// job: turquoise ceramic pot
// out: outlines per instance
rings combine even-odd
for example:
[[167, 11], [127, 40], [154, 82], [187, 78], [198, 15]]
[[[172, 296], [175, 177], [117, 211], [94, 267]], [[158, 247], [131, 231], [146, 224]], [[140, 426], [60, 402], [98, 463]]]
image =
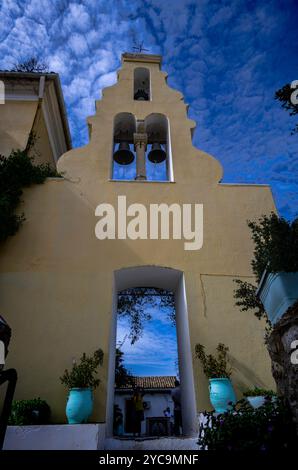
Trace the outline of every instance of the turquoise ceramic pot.
[[256, 294], [259, 297], [263, 304], [269, 319], [273, 325], [279, 321], [288, 308], [294, 304], [298, 299], [298, 272], [292, 272], [288, 273], [284, 272], [275, 273], [275, 274], [265, 271], [262, 277], [258, 288]]
[[216, 378], [212, 379], [209, 379], [209, 383], [210, 401], [216, 412], [221, 413], [226, 412], [229, 408], [229, 402], [236, 403], [236, 398], [234, 390], [230, 379], [226, 378]]
[[78, 388], [70, 389], [66, 409], [66, 414], [69, 424], [77, 424], [86, 423], [88, 419], [92, 413], [93, 407], [93, 397], [91, 388], [82, 389]]
[[247, 400], [254, 409], [258, 408], [264, 404], [265, 402], [265, 397], [263, 396], [246, 396]]

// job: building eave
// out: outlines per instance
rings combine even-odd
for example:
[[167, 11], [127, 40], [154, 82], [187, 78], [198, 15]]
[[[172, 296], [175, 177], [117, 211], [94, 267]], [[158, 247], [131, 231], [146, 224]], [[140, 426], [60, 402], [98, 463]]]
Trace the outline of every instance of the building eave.
[[[172, 388], [145, 388], [141, 391], [146, 394], [155, 393], [171, 393]], [[115, 388], [115, 393], [127, 394], [128, 393], [132, 394], [133, 393], [133, 389], [131, 388]]]
[[[17, 80], [27, 80], [29, 81], [40, 82], [41, 77], [45, 77], [45, 82], [53, 81], [54, 86], [60, 115], [65, 139], [66, 146], [67, 150], [71, 150], [72, 146], [71, 136], [67, 116], [65, 104], [62, 91], [60, 79], [57, 73], [50, 72], [46, 73], [36, 72], [22, 72], [4, 71], [0, 71], [0, 80], [10, 80], [8, 79]], [[37, 101], [40, 97], [36, 94], [37, 95], [20, 96], [19, 99], [31, 101]], [[14, 99], [11, 96], [10, 99]]]

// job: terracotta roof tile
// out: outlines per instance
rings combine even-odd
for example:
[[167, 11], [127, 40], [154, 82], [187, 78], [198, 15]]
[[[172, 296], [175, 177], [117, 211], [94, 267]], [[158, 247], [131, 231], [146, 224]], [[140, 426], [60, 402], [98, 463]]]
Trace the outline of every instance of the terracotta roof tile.
[[136, 376], [132, 378], [133, 382], [133, 385], [131, 384], [124, 386], [120, 387], [125, 389], [127, 388], [140, 387], [144, 389], [171, 389], [175, 387], [175, 381], [176, 377], [174, 376], [150, 376], [142, 377]]

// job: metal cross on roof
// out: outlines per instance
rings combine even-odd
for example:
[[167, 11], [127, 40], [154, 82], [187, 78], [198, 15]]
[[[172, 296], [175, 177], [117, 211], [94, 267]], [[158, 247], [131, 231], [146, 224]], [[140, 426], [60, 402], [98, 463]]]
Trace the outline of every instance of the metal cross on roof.
[[144, 41], [142, 41], [142, 42], [138, 44], [139, 43], [135, 43], [135, 46], [132, 48], [135, 50], [139, 53], [142, 53], [144, 51], [149, 51], [149, 50], [144, 48], [143, 45], [144, 45]]

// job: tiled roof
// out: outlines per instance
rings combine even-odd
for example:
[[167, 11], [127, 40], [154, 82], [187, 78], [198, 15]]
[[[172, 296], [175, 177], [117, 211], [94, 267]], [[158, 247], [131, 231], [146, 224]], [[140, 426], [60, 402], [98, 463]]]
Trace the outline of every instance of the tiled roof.
[[174, 376], [152, 376], [140, 377], [136, 376], [132, 378], [132, 380], [133, 384], [129, 384], [120, 388], [122, 388], [128, 389], [126, 388], [140, 387], [144, 389], [171, 389], [175, 387], [175, 381], [176, 377]]

